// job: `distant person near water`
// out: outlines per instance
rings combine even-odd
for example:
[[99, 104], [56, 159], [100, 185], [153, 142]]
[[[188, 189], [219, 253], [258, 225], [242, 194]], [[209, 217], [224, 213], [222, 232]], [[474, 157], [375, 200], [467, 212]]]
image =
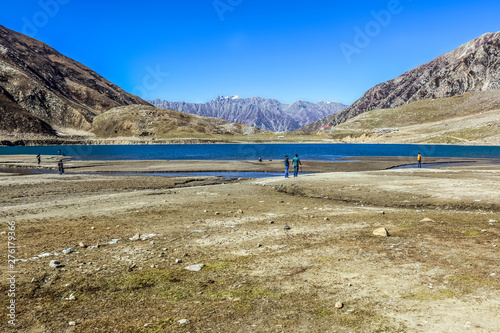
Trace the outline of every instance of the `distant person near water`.
[[261, 157], [259, 157], [259, 162], [262, 162], [263, 161]]
[[59, 173], [61, 176], [64, 172], [64, 167], [62, 159], [58, 162]]
[[422, 155], [419, 153], [418, 152], [417, 160], [418, 164], [418, 168], [421, 168]]
[[299, 165], [301, 166], [302, 165], [300, 159], [298, 158], [298, 154], [295, 154], [295, 156], [292, 160], [292, 162], [294, 169], [294, 177], [298, 177]]
[[37, 162], [39, 166], [41, 162], [41, 156], [39, 152], [36, 157], [37, 157]]
[[62, 155], [62, 152], [60, 148], [58, 151], [59, 156], [60, 155]]
[[288, 155], [286, 156], [285, 157], [284, 163], [285, 167], [285, 178], [288, 178], [289, 176], [289, 167], [290, 163], [289, 161], [289, 157]]

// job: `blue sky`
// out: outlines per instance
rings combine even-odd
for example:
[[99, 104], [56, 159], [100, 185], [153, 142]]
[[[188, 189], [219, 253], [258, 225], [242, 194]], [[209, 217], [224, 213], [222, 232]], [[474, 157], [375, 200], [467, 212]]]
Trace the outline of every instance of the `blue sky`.
[[484, 33], [500, 31], [500, 3], [496, 1], [442, 1], [408, 0], [337, 1], [187, 0], [100, 1], [94, 0], [23, 0], [4, 2], [0, 14], [0, 24], [10, 29], [27, 34], [48, 44], [64, 54], [84, 64], [119, 86], [146, 99], [162, 98], [171, 101], [206, 102], [220, 95], [258, 96], [277, 99], [281, 102], [331, 100], [349, 104], [361, 97], [366, 90], [379, 83], [392, 79], [413, 68], [452, 50]]

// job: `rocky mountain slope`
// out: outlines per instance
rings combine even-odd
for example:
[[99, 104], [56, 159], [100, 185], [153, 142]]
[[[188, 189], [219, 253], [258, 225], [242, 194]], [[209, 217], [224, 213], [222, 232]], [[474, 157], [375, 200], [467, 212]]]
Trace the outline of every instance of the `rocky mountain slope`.
[[500, 88], [500, 32], [485, 34], [461, 46], [455, 50], [439, 57], [406, 73], [395, 79], [380, 84], [367, 91], [364, 96], [346, 109], [305, 126], [301, 129], [309, 132], [318, 130], [325, 125], [337, 125], [366, 111], [377, 109], [385, 109], [394, 108], [414, 101], [450, 97], [470, 92], [477, 92]]
[[124, 91], [87, 67], [63, 55], [42, 42], [0, 26], [0, 130], [10, 133], [29, 133], [52, 134], [54, 128], [66, 127], [89, 130], [93, 120], [96, 116], [110, 109], [118, 106], [136, 104], [149, 105], [145, 101]]
[[152, 106], [135, 105], [114, 108], [96, 117], [93, 123], [93, 132], [99, 137], [137, 137], [168, 138], [175, 137], [180, 138], [187, 135], [189, 137], [204, 136], [215, 134], [252, 134], [259, 133], [260, 129], [248, 126], [241, 123], [231, 123], [221, 119], [188, 114], [177, 111], [156, 108]]
[[218, 98], [207, 103], [202, 104], [179, 102], [170, 102], [157, 99], [149, 102], [153, 105], [159, 108], [175, 110], [187, 113], [220, 118], [232, 122], [240, 122], [247, 125], [278, 132], [285, 131], [293, 131], [311, 122], [344, 109], [347, 105], [331, 102], [320, 102], [316, 104], [304, 101], [298, 101], [289, 105], [280, 103], [277, 99], [266, 99], [258, 97], [244, 99], [237, 96], [227, 97], [219, 96]]

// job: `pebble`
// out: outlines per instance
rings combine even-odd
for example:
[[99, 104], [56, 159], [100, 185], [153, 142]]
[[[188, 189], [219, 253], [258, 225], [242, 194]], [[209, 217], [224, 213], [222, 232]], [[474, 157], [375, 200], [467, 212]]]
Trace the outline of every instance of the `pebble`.
[[381, 227], [383, 228], [379, 228], [373, 231], [373, 235], [386, 237], [391, 235], [389, 233], [387, 230], [388, 229]]
[[220, 215], [220, 213], [219, 212], [215, 212], [215, 215]]
[[244, 214], [243, 210], [239, 209], [238, 212], [240, 214]]
[[88, 247], [82, 242], [80, 242], [79, 245], [80, 247], [84, 248]]
[[136, 233], [133, 237], [129, 238], [131, 241], [138, 241], [140, 238], [140, 234], [138, 233]]
[[344, 304], [341, 302], [336, 302], [335, 304], [335, 308], [339, 309], [343, 308]]
[[425, 218], [421, 220], [419, 221], [421, 222], [435, 222], [435, 221], [429, 218]]
[[202, 264], [198, 264], [194, 265], [191, 265], [184, 268], [185, 269], [191, 271], [199, 271], [206, 265]]
[[178, 265], [178, 263], [182, 263], [182, 259], [176, 259], [175, 261]]
[[54, 268], [58, 268], [63, 266], [60, 262], [56, 260], [52, 260], [51, 262], [50, 260], [49, 266]]
[[76, 326], [76, 322], [74, 321], [69, 321], [68, 324], [70, 326]]
[[93, 226], [90, 228], [93, 230], [96, 228]]
[[327, 217], [324, 218], [325, 221], [329, 221], [329, 218]]
[[75, 251], [74, 250], [73, 248], [66, 248], [68, 249], [64, 249], [62, 252], [65, 254], [68, 254]]
[[184, 325], [189, 323], [190, 321], [187, 319], [182, 319], [177, 321], [180, 325]]
[[291, 227], [287, 225], [285, 225], [284, 228], [285, 231], [287, 231], [291, 229]]

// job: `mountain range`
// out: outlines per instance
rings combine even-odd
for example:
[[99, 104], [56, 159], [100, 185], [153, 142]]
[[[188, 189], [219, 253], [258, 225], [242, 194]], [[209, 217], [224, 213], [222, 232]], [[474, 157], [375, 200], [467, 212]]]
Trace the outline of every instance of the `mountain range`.
[[380, 84], [367, 91], [360, 99], [344, 110], [335, 114], [327, 116], [300, 129], [310, 132], [317, 131], [324, 125], [335, 126], [364, 112], [377, 109], [390, 109], [421, 100], [429, 100], [450, 97], [467, 93], [479, 92], [500, 88], [500, 32], [487, 33], [461, 46], [455, 50], [407, 72], [395, 79]]
[[246, 98], [241, 98], [235, 95], [231, 97], [225, 97], [221, 96], [207, 103], [197, 103], [171, 102], [158, 99], [149, 102], [153, 105], [159, 108], [174, 110], [183, 112], [193, 114], [224, 119], [231, 122], [240, 122], [250, 126], [277, 132], [290, 131], [294, 131], [305, 125], [346, 108], [348, 106], [330, 101], [326, 102], [321, 101], [315, 104], [305, 101], [297, 101], [292, 104], [284, 104], [275, 99], [265, 99], [260, 97]]

